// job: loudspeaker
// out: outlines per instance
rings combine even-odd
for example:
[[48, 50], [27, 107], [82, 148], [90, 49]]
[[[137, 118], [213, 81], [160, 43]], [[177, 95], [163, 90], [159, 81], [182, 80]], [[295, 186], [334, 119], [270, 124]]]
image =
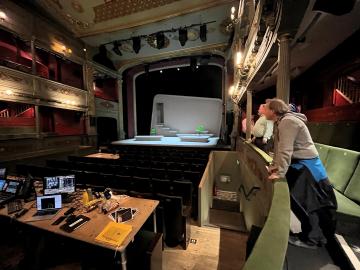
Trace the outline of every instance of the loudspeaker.
[[206, 42], [207, 40], [207, 26], [208, 25], [204, 24], [200, 26], [200, 38], [202, 42]]

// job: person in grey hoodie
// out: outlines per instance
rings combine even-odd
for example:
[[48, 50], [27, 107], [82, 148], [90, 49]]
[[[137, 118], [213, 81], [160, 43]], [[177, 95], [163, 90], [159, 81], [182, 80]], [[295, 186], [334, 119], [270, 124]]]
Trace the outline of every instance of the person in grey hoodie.
[[300, 113], [292, 112], [287, 104], [280, 99], [269, 99], [265, 106], [264, 114], [267, 119], [274, 121], [274, 154], [273, 163], [269, 168], [269, 180], [276, 180], [285, 177], [289, 185], [291, 200], [291, 209], [301, 222], [303, 232], [299, 235], [290, 236], [289, 243], [306, 248], [315, 248], [319, 245], [325, 244], [334, 235], [335, 227], [334, 212], [337, 207], [336, 199], [331, 185], [329, 181], [325, 170], [306, 124], [307, 120], [306, 116]]

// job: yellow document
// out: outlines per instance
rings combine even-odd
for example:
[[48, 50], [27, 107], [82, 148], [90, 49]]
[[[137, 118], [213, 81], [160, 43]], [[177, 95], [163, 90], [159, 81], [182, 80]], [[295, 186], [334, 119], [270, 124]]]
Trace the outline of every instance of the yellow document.
[[130, 225], [113, 222], [109, 222], [105, 228], [103, 230], [95, 239], [100, 242], [101, 242], [115, 246], [120, 246], [126, 237], [131, 231], [132, 230], [132, 226]]

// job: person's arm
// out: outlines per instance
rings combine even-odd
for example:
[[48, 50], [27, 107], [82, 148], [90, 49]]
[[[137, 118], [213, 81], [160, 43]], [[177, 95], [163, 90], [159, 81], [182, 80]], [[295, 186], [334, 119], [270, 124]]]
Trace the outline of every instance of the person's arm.
[[285, 177], [286, 173], [291, 162], [291, 158], [293, 153], [294, 144], [296, 137], [298, 133], [298, 124], [290, 119], [283, 119], [280, 123], [278, 127], [279, 133], [279, 140], [276, 153], [275, 159], [275, 163], [277, 166], [278, 172], [277, 170], [277, 175], [281, 178]]
[[266, 141], [263, 143], [266, 143], [271, 137], [273, 133], [273, 122], [269, 120], [266, 120], [266, 124], [265, 127], [266, 125], [265, 132], [263, 138]]

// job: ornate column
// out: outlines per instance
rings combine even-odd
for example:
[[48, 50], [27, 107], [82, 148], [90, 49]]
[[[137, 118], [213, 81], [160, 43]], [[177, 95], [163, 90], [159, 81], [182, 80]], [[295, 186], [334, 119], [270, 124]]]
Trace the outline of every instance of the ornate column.
[[91, 139], [90, 136], [93, 136], [97, 134], [96, 130], [96, 126], [91, 125], [91, 120], [90, 122], [91, 117], [95, 117], [95, 101], [93, 85], [93, 76], [94, 68], [86, 62], [85, 62], [83, 66], [84, 87], [87, 91], [87, 100], [86, 105], [87, 103], [88, 108], [84, 116], [85, 121], [86, 133], [88, 141], [89, 144], [93, 144]]
[[233, 111], [234, 116], [233, 119], [233, 125], [231, 135], [231, 149], [232, 151], [236, 151], [236, 141], [239, 135], [239, 123], [240, 109], [239, 105], [234, 103], [233, 106], [234, 110]]
[[32, 36], [31, 41], [31, 47], [32, 63], [32, 74], [35, 75], [36, 75], [36, 58], [35, 41], [35, 36]]
[[281, 99], [285, 101], [285, 103], [289, 103], [290, 93], [290, 38], [290, 34], [284, 34], [279, 37], [278, 63], [277, 77], [276, 92], [276, 96]]
[[248, 89], [247, 92], [247, 98], [246, 115], [246, 140], [252, 139], [251, 138], [251, 125], [252, 107], [252, 91]]
[[117, 81], [118, 93], [118, 137], [120, 140], [125, 139], [124, 125], [123, 116], [123, 100], [122, 89], [123, 81], [122, 79], [118, 79]]

